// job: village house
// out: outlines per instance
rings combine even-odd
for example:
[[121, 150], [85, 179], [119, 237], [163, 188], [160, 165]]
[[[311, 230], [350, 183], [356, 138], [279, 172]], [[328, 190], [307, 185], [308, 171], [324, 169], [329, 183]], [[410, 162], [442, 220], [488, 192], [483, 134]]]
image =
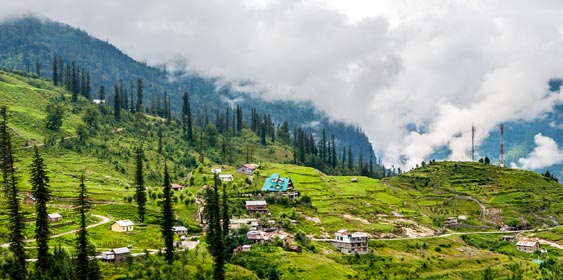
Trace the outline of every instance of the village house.
[[449, 217], [445, 219], [444, 226], [447, 227], [455, 227], [459, 226], [458, 219], [454, 217]]
[[516, 246], [518, 251], [529, 253], [533, 253], [539, 250], [540, 246], [539, 242], [534, 240], [520, 240], [517, 244]]
[[48, 214], [48, 222], [57, 222], [62, 220], [63, 219], [62, 215], [61, 215], [58, 213], [54, 213], [52, 214]]
[[248, 212], [248, 214], [263, 213], [268, 213], [268, 210], [266, 201], [261, 201], [246, 201], [246, 208]]
[[220, 174], [222, 172], [222, 168], [211, 168], [211, 173], [216, 174]]
[[134, 227], [134, 223], [130, 220], [121, 220], [114, 222], [111, 226], [111, 230], [117, 232], [123, 232], [132, 231]]
[[242, 247], [242, 251], [250, 251], [251, 249], [251, 245], [243, 245]]
[[103, 99], [92, 99], [92, 102], [96, 104], [105, 104], [105, 100]]
[[505, 236], [501, 236], [501, 240], [504, 241], [511, 242], [515, 241], [515, 237], [511, 235], [503, 235]]
[[178, 235], [184, 235], [188, 233], [188, 229], [186, 227], [182, 226], [173, 226], [173, 232]]
[[248, 231], [247, 235], [247, 239], [250, 241], [254, 241], [255, 243], [259, 243], [266, 242], [270, 241], [270, 237], [266, 232], [262, 231]]
[[172, 185], [171, 183], [171, 188], [175, 191], [180, 191], [184, 189], [184, 187], [183, 186], [179, 184], [173, 183]]
[[234, 180], [234, 176], [230, 174], [221, 174], [220, 173], [219, 178], [222, 182], [232, 182]]
[[294, 189], [293, 183], [289, 177], [285, 178], [281, 178], [278, 174], [274, 173], [269, 177], [267, 179], [266, 177], [263, 187], [260, 191], [267, 192], [273, 192], [277, 194], [280, 193], [291, 198], [298, 196]]
[[27, 195], [25, 199], [24, 198], [24, 203], [27, 204], [35, 205], [37, 202], [36, 198], [35, 197], [31, 195]]
[[257, 167], [253, 164], [244, 164], [238, 168], [237, 169], [237, 173], [249, 175], [252, 175], [254, 171], [255, 171]]
[[368, 243], [369, 235], [365, 233], [360, 232], [356, 232], [352, 233], [347, 231], [346, 229], [341, 229], [335, 233], [335, 238], [332, 242], [333, 246], [334, 246], [344, 254], [351, 254], [355, 253], [360, 254], [365, 254], [369, 252], [368, 247]]
[[257, 219], [231, 219], [230, 222], [229, 229], [239, 229], [245, 227], [246, 227], [251, 231], [255, 230], [254, 231], [259, 229], [259, 224]]
[[129, 249], [127, 247], [124, 247], [120, 248], [116, 248], [106, 252], [102, 252], [101, 260], [103, 261], [110, 262], [120, 263], [126, 260], [130, 253]]

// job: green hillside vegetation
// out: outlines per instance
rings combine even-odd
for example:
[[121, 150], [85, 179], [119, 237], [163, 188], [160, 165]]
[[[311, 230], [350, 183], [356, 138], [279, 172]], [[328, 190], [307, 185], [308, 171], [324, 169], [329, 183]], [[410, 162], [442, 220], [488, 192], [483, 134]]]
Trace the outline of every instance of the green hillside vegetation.
[[[386, 180], [391, 185], [406, 190], [411, 198], [416, 200], [426, 213], [431, 213], [435, 219], [450, 216], [465, 215], [477, 225], [506, 225], [512, 228], [527, 228], [545, 225], [551, 226], [563, 222], [561, 199], [563, 195], [563, 188], [558, 182], [540, 175], [534, 172], [500, 167], [478, 163], [462, 162], [441, 162], [427, 164], [405, 174]], [[481, 223], [477, 221], [481, 212], [477, 200], [487, 209], [483, 214]], [[434, 225], [440, 225], [439, 220]]]
[[[265, 179], [274, 172], [291, 178], [300, 196], [293, 201], [266, 195], [271, 216], [259, 217], [262, 224], [273, 218], [276, 226], [296, 237], [296, 244], [302, 247], [302, 253], [285, 251], [280, 241], [253, 245], [250, 251], [232, 255], [226, 267], [227, 278], [254, 279], [477, 279], [493, 274], [498, 280], [519, 275], [529, 278], [551, 275], [560, 269], [561, 251], [544, 245], [549, 251], [545, 254], [528, 254], [517, 251], [514, 244], [500, 240], [500, 228], [503, 224], [516, 228], [531, 228], [562, 221], [559, 202], [561, 185], [536, 173], [475, 163], [453, 162], [430, 163], [402, 175], [380, 180], [359, 176], [330, 176], [312, 168], [288, 164], [293, 157], [292, 148], [277, 141], [263, 145], [260, 137], [245, 127], [240, 132], [214, 133], [212, 123], [204, 129], [194, 126], [195, 142], [188, 141], [181, 123], [147, 115], [143, 116], [122, 111], [122, 121], [115, 121], [111, 106], [94, 104], [84, 99], [70, 103], [70, 93], [43, 80], [0, 72], [0, 104], [8, 106], [14, 144], [21, 200], [31, 191], [28, 172], [34, 144], [39, 146], [47, 167], [53, 196], [48, 213], [59, 212], [65, 219], [51, 226], [52, 234], [61, 234], [77, 228], [79, 219], [73, 208], [81, 174], [85, 175], [93, 210], [87, 221], [90, 225], [101, 221], [97, 214], [109, 218], [110, 222], [89, 229], [89, 238], [98, 253], [117, 247], [131, 246], [131, 252], [138, 255], [119, 265], [100, 263], [104, 279], [167, 279], [211, 279], [213, 261], [205, 243], [197, 215], [202, 186], [213, 182], [212, 167], [222, 167], [222, 173], [233, 174], [235, 179], [227, 184], [230, 212], [233, 217], [246, 217], [244, 201], [259, 193]], [[191, 240], [201, 241], [195, 249], [177, 253], [173, 264], [169, 267], [158, 252], [164, 247], [160, 229], [163, 168], [165, 160], [173, 182], [184, 185], [185, 189], [174, 193], [176, 224], [188, 226]], [[372, 234], [371, 247], [373, 254], [344, 256], [325, 240], [333, 237], [334, 232], [342, 228]], [[139, 223], [134, 195], [134, 147], [143, 146], [143, 163], [148, 197], [145, 223]], [[56, 131], [45, 128], [46, 108], [50, 103], [63, 106], [65, 114], [61, 127]], [[76, 234], [67, 234], [50, 239], [50, 249], [59, 246], [73, 254]], [[109, 231], [111, 221], [130, 218], [137, 224], [133, 232], [121, 233]], [[521, 233], [556, 242], [563, 240], [561, 228]], [[35, 210], [32, 205], [22, 204], [26, 220], [25, 238], [33, 239]], [[3, 206], [0, 210], [0, 244], [5, 243], [10, 229], [6, 210]], [[236, 167], [248, 161], [261, 164], [252, 177], [236, 173]], [[468, 217], [459, 221], [469, 227], [443, 229], [444, 218], [461, 215]], [[247, 244], [245, 229], [231, 233], [228, 246]], [[27, 242], [28, 259], [36, 256], [35, 242]], [[10, 257], [6, 249], [0, 248], [0, 268]], [[489, 212], [480, 220], [481, 209], [476, 201], [482, 203]], [[458, 235], [433, 237], [444, 230]], [[530, 261], [540, 258], [545, 265], [539, 266]], [[470, 234], [477, 231], [490, 231], [496, 234]], [[5, 198], [0, 194], [0, 204], [5, 206]], [[418, 237], [411, 239], [392, 239], [407, 236]], [[96, 117], [94, 122], [85, 115]]]

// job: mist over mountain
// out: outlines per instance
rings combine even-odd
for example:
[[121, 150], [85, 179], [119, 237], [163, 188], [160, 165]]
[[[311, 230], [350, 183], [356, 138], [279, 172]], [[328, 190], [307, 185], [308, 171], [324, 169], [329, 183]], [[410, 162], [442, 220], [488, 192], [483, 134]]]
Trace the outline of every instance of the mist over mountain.
[[309, 102], [298, 102], [283, 100], [267, 100], [238, 91], [229, 85], [221, 84], [217, 78], [205, 78], [193, 73], [187, 73], [181, 69], [177, 70], [167, 70], [165, 65], [155, 67], [133, 59], [110, 43], [90, 36], [87, 32], [59, 22], [33, 17], [4, 20], [0, 25], [0, 67], [35, 73], [39, 62], [41, 76], [51, 78], [51, 65], [53, 56], [62, 56], [66, 63], [73, 62], [91, 72], [93, 92], [92, 98], [97, 98], [98, 87], [103, 84], [106, 89], [106, 95], [109, 102], [113, 102], [113, 86], [122, 80], [126, 88], [139, 77], [143, 79], [145, 93], [143, 102], [148, 105], [154, 96], [163, 97], [165, 93], [170, 96], [173, 115], [177, 114], [181, 108], [181, 97], [185, 91], [189, 91], [196, 113], [203, 117], [206, 111], [210, 118], [214, 119], [219, 111], [223, 112], [226, 107], [239, 105], [245, 109], [244, 117], [249, 121], [251, 107], [255, 108], [259, 114], [269, 113], [277, 125], [287, 120], [291, 129], [299, 127], [319, 135], [324, 128], [328, 135], [334, 134], [339, 148], [352, 146], [357, 159], [362, 152], [366, 157], [372, 149], [367, 136], [356, 126], [332, 120], [325, 113], [318, 110]]

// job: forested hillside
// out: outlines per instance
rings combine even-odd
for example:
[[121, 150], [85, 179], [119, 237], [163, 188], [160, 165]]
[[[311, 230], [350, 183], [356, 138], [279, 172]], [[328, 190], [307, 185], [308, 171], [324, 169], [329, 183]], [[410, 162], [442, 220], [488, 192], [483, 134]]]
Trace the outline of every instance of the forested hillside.
[[[51, 196], [46, 211], [63, 215], [63, 221], [49, 223], [51, 237], [47, 243], [54, 261], [50, 271], [63, 279], [76, 279], [79, 247], [74, 231], [83, 223], [75, 207], [82, 184], [92, 207], [87, 215], [89, 254], [99, 256], [110, 249], [128, 247], [132, 257], [120, 264], [98, 262], [100, 278], [168, 279], [212, 279], [218, 261], [224, 262], [225, 278], [262, 279], [417, 279], [477, 279], [483, 275], [534, 277], [557, 274], [561, 266], [555, 260], [561, 253], [551, 248], [542, 256], [547, 265], [538, 266], [529, 260], [533, 255], [517, 251], [512, 243], [499, 240], [500, 228], [559, 242], [561, 227], [550, 228], [561, 222], [561, 185], [551, 178], [527, 171], [501, 168], [483, 163], [437, 162], [426, 163], [407, 173], [381, 180], [360, 176], [331, 176], [312, 168], [289, 164], [297, 157], [316, 158], [331, 166], [336, 159], [336, 171], [347, 174], [372, 171], [368, 163], [361, 167], [333, 156], [332, 139], [313, 141], [308, 133], [301, 132], [296, 143], [280, 128], [273, 139], [268, 130], [257, 127], [255, 112], [235, 111], [235, 122], [220, 129], [212, 122], [192, 126], [192, 140], [186, 122], [103, 104], [96, 104], [79, 95], [73, 102], [71, 92], [46, 80], [0, 71], [0, 102], [7, 110], [7, 127], [11, 137], [17, 178], [16, 195], [25, 224], [22, 242], [30, 278], [40, 269], [32, 265], [32, 260], [38, 256], [35, 221], [38, 216], [36, 206], [23, 202], [36, 193], [30, 170], [35, 159], [34, 144], [43, 158]], [[203, 238], [202, 212], [207, 218], [204, 204], [219, 215], [235, 219], [252, 217], [244, 206], [247, 200], [263, 199], [267, 201], [269, 214], [256, 216], [258, 223], [293, 239], [290, 246], [278, 238], [266, 243], [255, 243], [247, 238], [248, 227], [226, 231], [220, 242], [210, 237], [214, 231], [208, 230]], [[341, 228], [369, 233], [370, 255], [343, 255], [327, 241]], [[172, 238], [177, 246], [171, 260], [167, 257], [162, 229], [165, 201], [169, 202], [174, 212], [171, 220], [173, 225], [187, 227], [189, 234], [185, 244], [178, 235]], [[261, 194], [262, 183], [273, 173], [290, 177], [300, 196], [294, 199]], [[0, 215], [0, 245], [5, 248], [13, 230], [9, 202], [2, 193]], [[12, 273], [17, 266], [12, 251], [0, 247], [0, 278]], [[138, 178], [139, 170], [143, 173], [146, 198], [142, 220], [139, 213]], [[133, 221], [136, 227], [127, 233], [110, 231], [110, 225], [125, 218]], [[261, 162], [252, 176], [237, 173], [235, 169], [245, 162]], [[216, 183], [211, 169], [221, 169], [222, 174], [233, 174], [233, 181]], [[445, 228], [444, 221], [451, 217], [460, 217], [458, 226]], [[247, 114], [256, 122], [238, 122], [238, 118]], [[238, 252], [241, 245], [251, 245], [250, 251]], [[170, 183], [182, 187], [170, 193]], [[218, 255], [215, 246], [220, 243], [223, 248]], [[223, 184], [222, 188], [203, 187]]]
[[[91, 90], [90, 99], [99, 98], [99, 86], [104, 85], [108, 104], [114, 104], [113, 85], [121, 86], [128, 97], [136, 91], [137, 79], [142, 79], [144, 90], [143, 102], [146, 109], [151, 104], [164, 104], [168, 98], [173, 119], [180, 117], [183, 92], [189, 92], [195, 122], [203, 122], [205, 118], [215, 121], [228, 106], [239, 105], [249, 112], [254, 108], [262, 116], [267, 114], [276, 125], [282, 125], [286, 120], [291, 131], [300, 127], [307, 132], [314, 133], [319, 140], [324, 129], [329, 137], [334, 134], [336, 139], [335, 143], [341, 156], [343, 149], [352, 147], [353, 157], [357, 163], [361, 154], [367, 160], [373, 152], [368, 139], [360, 129], [352, 125], [331, 121], [324, 113], [317, 110], [308, 102], [277, 101], [272, 102], [234, 91], [227, 87], [217, 88], [213, 78], [205, 78], [180, 72], [174, 73], [167, 72], [164, 66], [156, 68], [134, 60], [109, 43], [92, 37], [85, 31], [45, 19], [27, 17], [0, 22], [0, 66], [6, 69], [38, 74], [43, 77], [51, 79], [54, 58], [59, 58], [59, 67], [61, 61], [66, 65], [73, 64], [89, 74]], [[245, 114], [245, 120], [250, 123], [250, 114]]]

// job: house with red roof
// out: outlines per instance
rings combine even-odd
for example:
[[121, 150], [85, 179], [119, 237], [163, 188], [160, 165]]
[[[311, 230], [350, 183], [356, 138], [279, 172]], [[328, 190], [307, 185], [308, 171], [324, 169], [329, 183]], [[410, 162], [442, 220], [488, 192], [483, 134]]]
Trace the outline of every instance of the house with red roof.
[[237, 169], [237, 173], [249, 175], [252, 175], [253, 173], [257, 168], [258, 167], [254, 164], [244, 164], [238, 168]]
[[179, 184], [173, 183], [172, 185], [171, 183], [171, 188], [175, 191], [179, 191], [183, 190], [184, 187], [183, 186]]

